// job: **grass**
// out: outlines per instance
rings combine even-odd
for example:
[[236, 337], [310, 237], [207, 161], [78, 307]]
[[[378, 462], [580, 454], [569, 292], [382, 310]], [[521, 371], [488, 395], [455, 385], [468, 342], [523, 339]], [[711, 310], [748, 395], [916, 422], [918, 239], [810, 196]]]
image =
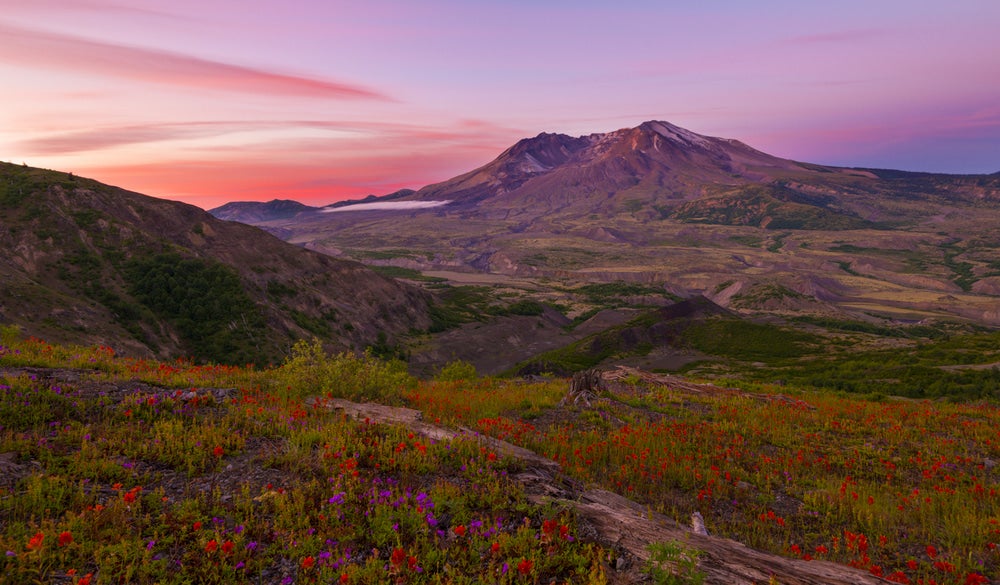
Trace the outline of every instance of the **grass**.
[[353, 421], [328, 410], [308, 407], [301, 397], [331, 383], [331, 394], [379, 396], [392, 401], [412, 380], [393, 376], [391, 367], [355, 357], [318, 355], [311, 344], [300, 345], [289, 363], [271, 371], [117, 359], [107, 348], [65, 348], [30, 339], [19, 340], [8, 330], [1, 333], [0, 366], [89, 367], [76, 373], [75, 383], [58, 382], [37, 373], [0, 373], [0, 453], [10, 454], [0, 502], [0, 547], [7, 551], [0, 564], [5, 583], [105, 583], [474, 583], [603, 582], [602, 550], [579, 539], [571, 512], [529, 502], [508, 475], [517, 464], [484, 451], [473, 437], [434, 441], [417, 437], [402, 427]]
[[[345, 582], [350, 583], [599, 583], [607, 579], [601, 561], [610, 553], [582, 539], [569, 509], [530, 503], [511, 476], [518, 463], [493, 456], [471, 437], [435, 442], [397, 426], [358, 422], [304, 402], [307, 396], [326, 395], [410, 405], [439, 425], [464, 426], [526, 447], [552, 459], [580, 482], [612, 490], [684, 523], [698, 510], [709, 531], [779, 555], [849, 564], [898, 583], [983, 584], [1000, 570], [1000, 488], [994, 470], [1000, 458], [1000, 409], [995, 402], [956, 403], [924, 400], [876, 400], [762, 384], [747, 385], [755, 394], [727, 391], [693, 393], [650, 382], [613, 385], [588, 409], [557, 407], [568, 385], [560, 379], [534, 383], [473, 377], [471, 370], [429, 381], [415, 380], [396, 364], [350, 354], [326, 355], [316, 343], [300, 343], [280, 368], [256, 369], [120, 358], [109, 349], [54, 346], [0, 327], [0, 451], [7, 471], [0, 480], [0, 544], [7, 552], [0, 567], [8, 582], [111, 583]], [[663, 550], [648, 570], [660, 583], [699, 579], [689, 551]], [[995, 338], [984, 335], [971, 340], [943, 342], [917, 353], [925, 360], [939, 352], [988, 349]], [[56, 380], [26, 366], [73, 368], [67, 380]]]

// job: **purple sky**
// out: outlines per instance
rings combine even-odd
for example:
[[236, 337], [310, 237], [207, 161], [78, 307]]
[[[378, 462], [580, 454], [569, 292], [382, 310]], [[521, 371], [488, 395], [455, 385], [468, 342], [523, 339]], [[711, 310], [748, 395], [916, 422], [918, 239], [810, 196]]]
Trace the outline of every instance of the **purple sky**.
[[649, 119], [665, 120], [702, 134], [739, 139], [770, 154], [816, 163], [958, 173], [1000, 172], [1000, 1], [844, 0], [826, 3], [778, 0], [734, 1], [451, 0], [342, 2], [337, 0], [0, 0], [0, 160], [68, 171], [155, 196], [183, 200], [209, 209], [226, 201], [288, 198], [319, 204], [438, 182], [487, 162], [516, 140], [545, 131], [579, 135], [635, 126]]

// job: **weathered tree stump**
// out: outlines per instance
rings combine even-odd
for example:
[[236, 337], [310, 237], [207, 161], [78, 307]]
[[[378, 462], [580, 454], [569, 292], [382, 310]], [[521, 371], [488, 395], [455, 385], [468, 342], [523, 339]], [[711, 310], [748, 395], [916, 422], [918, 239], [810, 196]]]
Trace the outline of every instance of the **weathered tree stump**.
[[575, 373], [572, 378], [569, 391], [565, 397], [560, 401], [560, 406], [564, 406], [571, 403], [575, 405], [581, 403], [587, 406], [591, 406], [591, 400], [596, 399], [598, 393], [604, 389], [602, 376], [600, 371], [596, 369], [591, 369]]

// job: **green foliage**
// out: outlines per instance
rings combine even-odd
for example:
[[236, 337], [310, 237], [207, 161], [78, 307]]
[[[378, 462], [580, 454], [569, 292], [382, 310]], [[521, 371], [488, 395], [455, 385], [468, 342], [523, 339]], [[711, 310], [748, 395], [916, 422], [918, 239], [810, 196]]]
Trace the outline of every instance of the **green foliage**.
[[269, 279], [266, 285], [266, 293], [269, 298], [275, 301], [279, 301], [286, 297], [292, 297], [298, 294], [298, 290], [294, 287], [287, 284], [279, 280]]
[[683, 338], [691, 347], [708, 354], [742, 360], [768, 362], [785, 359], [801, 357], [808, 354], [812, 346], [820, 341], [816, 336], [770, 325], [763, 325], [743, 320], [728, 318], [717, 318], [693, 325], [684, 332]]
[[[673, 212], [673, 217], [682, 221], [707, 224], [756, 226], [768, 229], [839, 230], [873, 227], [872, 223], [852, 215], [824, 207], [823, 202], [784, 187], [754, 185], [741, 187], [717, 197], [700, 199], [682, 205]], [[780, 249], [780, 241], [776, 244]]]
[[906, 338], [940, 338], [946, 334], [940, 329], [927, 326], [914, 325], [902, 326], [879, 325], [879, 324], [860, 321], [837, 319], [829, 317], [806, 315], [791, 317], [791, 321], [812, 324], [830, 330], [865, 333], [883, 337]]
[[234, 363], [258, 362], [266, 359], [259, 349], [259, 337], [263, 335], [264, 323], [260, 310], [249, 297], [235, 271], [221, 264], [201, 259], [185, 258], [174, 252], [140, 257], [136, 257], [126, 263], [124, 272], [132, 295], [144, 305], [176, 327], [186, 345], [194, 356], [203, 360]]
[[733, 307], [754, 307], [769, 300], [779, 300], [784, 298], [795, 299], [809, 299], [806, 295], [799, 293], [779, 284], [768, 283], [754, 286], [749, 291], [735, 295], [732, 300]]
[[289, 309], [288, 312], [296, 324], [300, 327], [313, 334], [318, 336], [327, 337], [331, 335], [332, 331], [330, 324], [331, 319], [325, 317], [315, 317], [295, 309]]
[[485, 287], [471, 286], [456, 286], [444, 285], [438, 289], [437, 301], [430, 308], [430, 315], [432, 323], [429, 329], [431, 333], [442, 332], [459, 326], [465, 323], [485, 320], [485, 316], [496, 310], [493, 290]]
[[368, 265], [368, 268], [378, 273], [391, 278], [404, 279], [423, 282], [440, 283], [447, 282], [447, 279], [436, 277], [426, 276], [417, 270], [409, 268], [394, 266], [390, 266]]
[[509, 315], [528, 316], [538, 316], [542, 315], [545, 309], [544, 305], [536, 301], [527, 299], [523, 299], [515, 302], [505, 308], [505, 313]]
[[651, 553], [646, 565], [646, 570], [653, 582], [659, 585], [702, 585], [707, 575], [697, 568], [700, 551], [688, 548], [675, 541], [657, 542], [648, 545], [647, 550]]
[[295, 396], [323, 395], [358, 400], [396, 400], [403, 390], [415, 384], [416, 380], [408, 374], [405, 364], [399, 360], [384, 361], [375, 357], [369, 352], [359, 356], [348, 352], [332, 355], [327, 354], [319, 340], [315, 338], [310, 341], [301, 340], [295, 343], [288, 357], [277, 373], [283, 381], [286, 388]]
[[918, 345], [856, 352], [848, 349], [837, 351], [830, 345], [826, 354], [795, 362], [781, 364], [779, 368], [756, 367], [742, 372], [744, 379], [765, 381], [779, 378], [789, 384], [863, 395], [903, 396], [913, 398], [983, 399], [1000, 400], [1000, 368], [994, 365], [1000, 362], [1000, 333], [983, 333], [946, 336], [943, 331], [922, 326], [914, 330], [907, 328], [901, 330], [902, 334], [923, 339]]
[[434, 378], [435, 381], [444, 382], [470, 381], [475, 380], [478, 376], [475, 366], [468, 362], [461, 360], [453, 360], [442, 367]]

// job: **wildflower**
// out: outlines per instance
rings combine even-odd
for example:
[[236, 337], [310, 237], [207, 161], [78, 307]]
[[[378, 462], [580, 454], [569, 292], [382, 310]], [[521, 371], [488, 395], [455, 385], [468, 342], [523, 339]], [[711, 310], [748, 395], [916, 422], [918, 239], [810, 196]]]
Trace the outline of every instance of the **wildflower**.
[[980, 574], [976, 573], [968, 573], [965, 577], [965, 585], [989, 585], [990, 581], [984, 576]]
[[43, 543], [44, 538], [44, 534], [41, 532], [36, 532], [36, 534], [28, 541], [27, 546], [27, 550], [36, 550], [41, 548]]
[[500, 546], [499, 542], [493, 542], [490, 548], [491, 552], [495, 554], [499, 552], [500, 548]]
[[517, 568], [518, 572], [524, 575], [528, 575], [532, 572], [533, 565], [532, 561], [522, 558], [522, 560], [518, 563]]
[[234, 544], [231, 540], [227, 540], [222, 544], [221, 548], [223, 553], [227, 554], [227, 555], [232, 553], [234, 548]]
[[308, 556], [302, 559], [301, 564], [302, 568], [306, 570], [310, 569], [315, 565], [315, 560], [313, 556]]
[[557, 528], [557, 524], [555, 520], [544, 520], [542, 527], [542, 531], [545, 536], [551, 537]]
[[218, 445], [217, 444], [212, 451], [213, 456], [217, 458], [221, 458], [224, 454], [224, 450], [222, 446]]
[[206, 553], [213, 553], [218, 547], [217, 540], [213, 539], [207, 542], [204, 549]]
[[123, 495], [123, 500], [127, 503], [131, 503], [135, 502], [138, 492], [142, 489], [141, 486], [136, 486], [124, 494]]
[[199, 531], [202, 527], [202, 523], [199, 521], [194, 522], [194, 523], [192, 527], [194, 531]]
[[932, 545], [927, 545], [926, 549], [926, 553], [929, 558], [933, 559], [937, 556], [937, 552], [936, 548]]
[[57, 542], [58, 546], [63, 547], [68, 545], [72, 543], [73, 539], [72, 534], [68, 531], [63, 531], [59, 536]]
[[465, 535], [467, 530], [465, 526], [463, 525], [459, 525], [453, 528], [453, 530], [456, 536], [461, 537]]
[[91, 585], [92, 573], [87, 573], [87, 574], [78, 581], [77, 581], [76, 585]]
[[339, 579], [339, 583], [344, 584], [349, 583], [349, 575], [346, 573], [342, 573]]
[[401, 568], [406, 559], [405, 549], [397, 547], [393, 551], [390, 558], [390, 562], [394, 568]]

